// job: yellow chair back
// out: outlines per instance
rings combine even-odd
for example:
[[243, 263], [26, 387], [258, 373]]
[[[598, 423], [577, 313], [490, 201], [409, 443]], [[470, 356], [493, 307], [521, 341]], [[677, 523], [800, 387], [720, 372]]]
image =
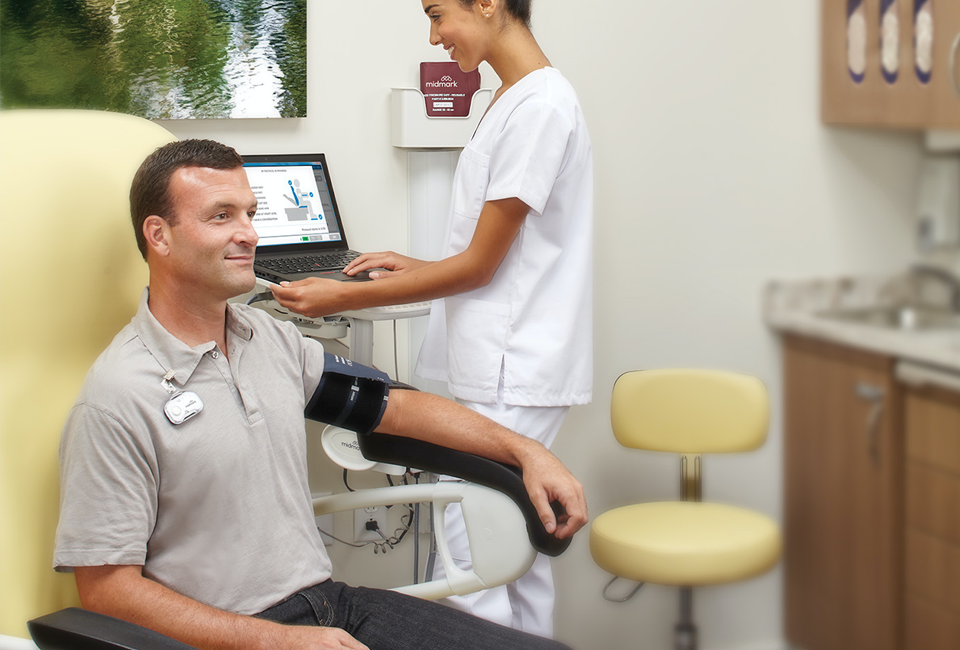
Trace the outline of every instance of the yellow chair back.
[[618, 378], [614, 386], [611, 404], [611, 418], [613, 431], [621, 445], [632, 448], [690, 454], [736, 452], [756, 449], [763, 444], [768, 429], [769, 409], [765, 385], [755, 377], [730, 372], [706, 370], [666, 369], [628, 372]]
[[128, 192], [135, 171], [150, 152], [176, 138], [165, 129], [144, 119], [121, 114], [74, 110], [20, 110], [0, 112], [0, 445], [0, 634], [26, 637], [26, 620], [79, 602], [72, 576], [53, 573], [52, 558], [59, 499], [58, 445], [62, 425], [91, 363], [132, 316], [147, 280], [147, 269], [136, 246], [129, 215]]

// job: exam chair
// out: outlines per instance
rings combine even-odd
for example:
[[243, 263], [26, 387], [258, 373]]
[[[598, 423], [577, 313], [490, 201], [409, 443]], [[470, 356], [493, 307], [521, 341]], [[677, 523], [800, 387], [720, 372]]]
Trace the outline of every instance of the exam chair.
[[167, 130], [144, 119], [121, 114], [75, 110], [12, 110], [0, 112], [0, 379], [0, 561], [3, 565], [0, 593], [0, 647], [18, 644], [9, 638], [27, 635], [26, 621], [48, 611], [80, 604], [72, 576], [52, 571], [53, 545], [58, 516], [59, 490], [58, 449], [61, 429], [89, 367], [118, 331], [134, 316], [148, 273], [135, 244], [129, 214], [128, 191], [136, 169], [152, 150], [175, 139]]
[[[61, 429], [89, 367], [114, 336], [134, 316], [148, 273], [135, 244], [129, 217], [128, 192], [135, 171], [150, 152], [176, 138], [148, 120], [121, 114], [72, 110], [21, 110], [0, 112], [0, 194], [2, 201], [0, 248], [0, 559], [3, 563], [3, 585], [0, 589], [0, 650], [43, 649], [189, 650], [188, 646], [141, 627], [80, 609], [73, 575], [55, 573], [51, 568], [59, 498], [58, 448]], [[316, 500], [317, 514], [377, 505], [431, 502], [441, 525], [445, 503], [460, 502], [467, 515], [475, 567], [463, 572], [453, 565], [438, 525], [438, 551], [448, 578], [396, 589], [427, 599], [462, 594], [512, 581], [528, 569], [538, 551], [556, 556], [571, 542], [557, 539], [543, 530], [517, 469], [429, 444], [374, 434], [347, 446], [362, 448], [360, 463], [457, 475], [470, 483], [425, 484], [359, 491]], [[330, 428], [333, 438], [354, 434]], [[28, 629], [37, 645], [27, 639]]]
[[[681, 454], [682, 501], [645, 503], [625, 506], [604, 513], [594, 519], [590, 533], [590, 551], [596, 564], [615, 576], [603, 591], [607, 599], [625, 603], [645, 583], [680, 586], [680, 617], [675, 629], [675, 650], [696, 650], [697, 636], [692, 614], [692, 587], [721, 584], [747, 579], [767, 571], [778, 562], [782, 544], [778, 525], [762, 514], [731, 505], [702, 502], [702, 453], [727, 453], [748, 451], [760, 447], [766, 438], [769, 415], [767, 391], [759, 378], [721, 371], [668, 369], [629, 372], [617, 378], [611, 400], [611, 425], [619, 444], [629, 448]], [[641, 583], [627, 597], [615, 599], [606, 592], [620, 578]]]

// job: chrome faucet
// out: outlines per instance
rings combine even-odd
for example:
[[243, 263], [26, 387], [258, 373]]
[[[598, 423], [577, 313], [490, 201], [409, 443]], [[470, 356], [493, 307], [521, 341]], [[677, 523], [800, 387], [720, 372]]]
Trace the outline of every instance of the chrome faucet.
[[911, 268], [910, 274], [916, 277], [931, 277], [936, 279], [948, 286], [951, 292], [951, 299], [950, 304], [953, 311], [960, 312], [960, 279], [956, 276], [948, 271], [938, 267], [925, 265], [916, 265]]

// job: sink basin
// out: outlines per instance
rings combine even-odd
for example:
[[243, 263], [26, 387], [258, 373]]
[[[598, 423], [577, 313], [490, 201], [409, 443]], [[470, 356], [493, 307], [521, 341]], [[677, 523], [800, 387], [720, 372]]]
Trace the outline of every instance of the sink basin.
[[960, 313], [945, 308], [910, 306], [878, 307], [855, 309], [843, 309], [820, 312], [817, 316], [853, 324], [869, 325], [881, 328], [909, 331], [960, 329]]

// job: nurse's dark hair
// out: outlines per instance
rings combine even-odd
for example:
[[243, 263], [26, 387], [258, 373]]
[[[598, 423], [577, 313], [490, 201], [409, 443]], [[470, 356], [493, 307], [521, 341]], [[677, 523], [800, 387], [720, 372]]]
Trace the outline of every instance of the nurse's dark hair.
[[198, 167], [225, 170], [234, 169], [243, 166], [243, 159], [233, 148], [211, 140], [190, 139], [170, 143], [159, 148], [147, 157], [136, 172], [130, 191], [130, 211], [137, 244], [142, 256], [146, 260], [147, 248], [142, 226], [147, 217], [154, 215], [162, 217], [171, 225], [176, 225], [178, 216], [169, 189], [171, 177], [178, 169], [186, 167]]
[[[531, 25], [531, 10], [532, 0], [501, 0], [501, 5], [505, 7], [509, 15], [523, 23], [529, 29]], [[477, 0], [459, 0], [464, 7], [470, 7], [476, 4]]]

